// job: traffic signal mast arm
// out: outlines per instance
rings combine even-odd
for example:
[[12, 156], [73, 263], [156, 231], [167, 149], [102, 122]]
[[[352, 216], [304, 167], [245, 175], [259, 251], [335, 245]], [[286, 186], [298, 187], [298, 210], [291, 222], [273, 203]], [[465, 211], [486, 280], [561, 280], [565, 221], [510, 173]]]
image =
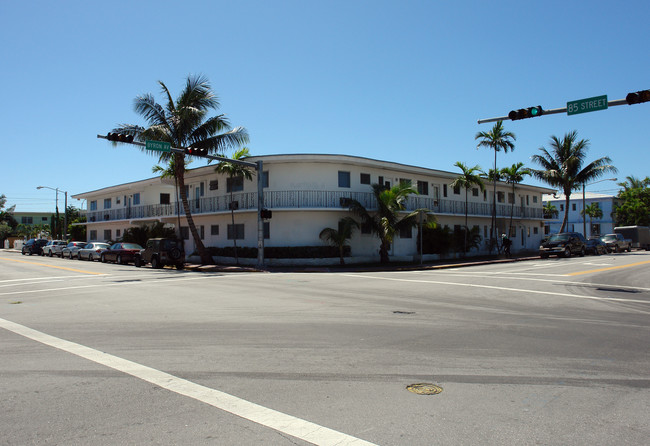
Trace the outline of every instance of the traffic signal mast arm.
[[[516, 120], [541, 116], [546, 115], [563, 113], [567, 113], [567, 107], [557, 108], [556, 109], [544, 110], [539, 106], [524, 109], [514, 110], [510, 112], [508, 116], [483, 119], [478, 119], [478, 124], [508, 120]], [[637, 92], [629, 93], [625, 99], [613, 100], [607, 102], [607, 107], [622, 105], [631, 105], [650, 101], [650, 90], [643, 90]], [[537, 108], [537, 110], [532, 113], [530, 111]]]

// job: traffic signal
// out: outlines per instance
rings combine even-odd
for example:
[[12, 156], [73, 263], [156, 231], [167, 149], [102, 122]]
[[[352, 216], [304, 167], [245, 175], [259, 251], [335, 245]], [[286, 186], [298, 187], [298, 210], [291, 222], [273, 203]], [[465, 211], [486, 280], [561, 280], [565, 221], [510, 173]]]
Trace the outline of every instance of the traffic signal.
[[626, 97], [626, 101], [629, 105], [641, 103], [650, 101], [650, 90], [644, 90], [640, 91], [628, 93]]
[[271, 219], [272, 217], [272, 211], [268, 209], [264, 208], [262, 210], [261, 208], [260, 214], [262, 219]]
[[134, 139], [134, 136], [120, 133], [114, 133], [110, 132], [106, 135], [106, 139], [110, 141], [117, 142], [128, 143], [132, 143]]
[[207, 149], [203, 148], [197, 148], [189, 147], [184, 149], [185, 154], [188, 155], [199, 157], [206, 157], [208, 153], [207, 154]]
[[543, 108], [540, 106], [530, 107], [525, 109], [513, 110], [509, 112], [508, 116], [512, 121], [517, 120], [536, 117], [543, 115]]

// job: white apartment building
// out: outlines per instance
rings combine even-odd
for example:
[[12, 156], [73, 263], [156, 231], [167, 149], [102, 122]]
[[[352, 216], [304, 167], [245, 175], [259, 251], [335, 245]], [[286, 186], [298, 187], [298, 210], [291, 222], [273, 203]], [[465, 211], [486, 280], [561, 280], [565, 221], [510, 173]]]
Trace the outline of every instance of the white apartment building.
[[[586, 228], [586, 234], [582, 234], [587, 238], [591, 236], [601, 235], [612, 233], [615, 226], [614, 209], [618, 204], [618, 200], [615, 196], [591, 192], [585, 192], [583, 204], [583, 193], [578, 191], [570, 195], [569, 207], [568, 212], [569, 212], [566, 232], [576, 232], [583, 233]], [[543, 197], [543, 202], [552, 204], [558, 211], [558, 216], [552, 219], [545, 220], [544, 234], [559, 233], [565, 212], [565, 194], [552, 195], [546, 193]], [[592, 203], [596, 203], [601, 210], [603, 215], [601, 218], [591, 218], [586, 216], [584, 221], [581, 213], [584, 207], [589, 207]]]
[[[318, 236], [325, 227], [337, 228], [338, 221], [350, 212], [340, 204], [344, 198], [358, 199], [369, 210], [376, 207], [370, 184], [378, 183], [390, 186], [406, 180], [420, 193], [409, 197], [407, 209], [428, 208], [440, 224], [452, 228], [465, 224], [465, 190], [455, 190], [449, 185], [460, 174], [421, 167], [346, 155], [298, 154], [251, 156], [247, 162], [263, 161], [263, 192], [264, 206], [273, 212], [272, 218], [264, 221], [264, 246], [318, 246], [324, 243]], [[185, 181], [193, 218], [206, 247], [232, 246], [232, 238], [237, 237], [237, 246], [257, 247], [257, 180], [228, 179], [226, 175], [216, 173], [214, 164], [186, 171]], [[188, 253], [195, 251], [194, 243], [189, 233], [182, 205], [178, 206], [174, 182], [168, 179], [152, 178], [74, 195], [73, 198], [88, 200], [87, 233], [89, 241], [118, 240], [127, 227], [159, 221], [176, 226], [179, 221]], [[544, 229], [542, 195], [552, 190], [518, 183], [514, 195], [510, 184], [497, 183], [497, 234], [507, 232], [513, 211], [512, 252], [537, 249]], [[478, 226], [484, 239], [489, 239], [492, 208], [492, 185], [487, 183], [485, 191], [474, 188], [468, 194], [468, 227]], [[351, 240], [351, 261], [377, 261], [380, 241], [372, 234], [357, 230]], [[403, 233], [394, 240], [390, 253], [393, 259], [412, 260], [417, 254], [417, 227], [409, 233]], [[231, 192], [238, 206], [233, 228], [229, 204]]]

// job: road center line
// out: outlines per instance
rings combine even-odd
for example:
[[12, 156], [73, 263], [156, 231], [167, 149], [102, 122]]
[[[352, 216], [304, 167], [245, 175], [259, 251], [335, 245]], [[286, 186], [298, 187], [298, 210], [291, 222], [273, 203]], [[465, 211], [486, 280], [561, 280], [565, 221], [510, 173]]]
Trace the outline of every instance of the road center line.
[[370, 446], [374, 444], [305, 420], [273, 410], [228, 394], [122, 358], [40, 332], [19, 324], [0, 318], [0, 327], [17, 334], [135, 377], [181, 395], [194, 399], [261, 425], [308, 442], [319, 445], [362, 446]]
[[638, 262], [624, 265], [620, 265], [608, 267], [603, 268], [577, 272], [566, 274], [569, 276], [573, 276], [592, 273], [618, 269], [630, 267], [637, 266], [650, 263], [650, 261], [641, 261], [643, 262]]
[[380, 276], [375, 276], [360, 274], [340, 274], [344, 276], [360, 278], [369, 278], [383, 280], [403, 282], [426, 283], [445, 285], [490, 289], [496, 290], [517, 292], [518, 293], [528, 293], [550, 295], [592, 300], [623, 302], [650, 304], [650, 301], [646, 300], [641, 300], [618, 298], [600, 297], [596, 296], [580, 295], [547, 291], [511, 288], [506, 287], [485, 285], [439, 281], [427, 280], [408, 279], [392, 278]]
[[0, 260], [9, 261], [34, 265], [41, 266], [45, 266], [45, 267], [58, 269], [76, 272], [85, 274], [96, 275], [108, 275], [105, 273], [101, 273], [88, 271], [65, 267], [46, 264], [44, 263], [27, 261], [15, 259], [0, 257]]

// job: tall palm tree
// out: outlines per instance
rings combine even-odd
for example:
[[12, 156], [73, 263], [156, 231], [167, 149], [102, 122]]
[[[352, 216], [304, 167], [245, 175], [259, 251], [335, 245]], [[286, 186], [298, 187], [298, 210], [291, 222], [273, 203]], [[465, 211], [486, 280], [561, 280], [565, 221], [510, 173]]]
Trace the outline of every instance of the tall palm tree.
[[598, 218], [598, 219], [602, 218], [603, 214], [602, 210], [596, 202], [594, 202], [587, 206], [582, 210], [580, 212], [583, 217], [586, 215], [589, 216], [590, 230], [590, 236], [593, 231], [593, 227], [592, 218]]
[[[234, 178], [238, 178], [252, 180], [253, 173], [251, 168], [243, 165], [221, 160], [216, 167], [215, 172], [228, 175], [230, 181], [228, 187], [230, 191], [230, 203], [232, 227], [235, 261], [237, 265], [239, 264], [238, 259], [236, 239], [237, 238], [234, 213], [235, 207], [233, 204]], [[248, 148], [244, 147], [234, 152], [231, 159], [236, 160], [242, 160], [250, 155]]]
[[[232, 128], [223, 113], [209, 118], [207, 113], [220, 107], [217, 96], [212, 92], [210, 84], [204, 76], [188, 76], [185, 86], [177, 98], [173, 99], [167, 87], [162, 81], [158, 81], [166, 101], [165, 107], [157, 103], [153, 95], [147, 94], [136, 97], [134, 104], [135, 111], [147, 121], [148, 128], [124, 123], [113, 131], [133, 135], [138, 141], [153, 140], [169, 142], [173, 148], [184, 149], [193, 148], [208, 154], [222, 153], [227, 149], [239, 147], [248, 142], [248, 134], [243, 127]], [[174, 171], [186, 219], [202, 263], [206, 264], [213, 263], [212, 257], [205, 248], [192, 216], [185, 187], [184, 175], [185, 171], [185, 159], [191, 155], [184, 153], [162, 153], [154, 151], [147, 151], [153, 155], [159, 156], [161, 162], [174, 161]], [[145, 147], [140, 149], [147, 152]]]
[[573, 131], [560, 138], [551, 135], [550, 146], [550, 151], [543, 147], [538, 150], [542, 153], [531, 156], [532, 161], [540, 165], [543, 169], [530, 169], [532, 175], [553, 187], [562, 189], [565, 196], [565, 211], [560, 232], [564, 232], [567, 225], [571, 191], [581, 188], [583, 184], [600, 177], [609, 172], [616, 173], [617, 169], [612, 165], [610, 157], [602, 157], [590, 163], [583, 167], [589, 146], [589, 141], [582, 139], [577, 142], [577, 131]]
[[449, 185], [453, 188], [465, 188], [465, 237], [464, 252], [467, 252], [467, 240], [469, 228], [468, 227], [468, 190], [478, 185], [481, 191], [486, 190], [480, 174], [482, 169], [477, 165], [470, 167], [459, 161], [458, 161], [453, 165], [461, 169], [462, 173]]
[[368, 211], [359, 201], [351, 199], [348, 203], [349, 209], [360, 217], [363, 224], [368, 225], [373, 233], [377, 235], [380, 240], [380, 263], [389, 263], [388, 251], [396, 233], [404, 229], [413, 227], [417, 224], [419, 213], [429, 211], [425, 209], [419, 209], [405, 214], [406, 200], [409, 194], [417, 194], [417, 190], [411, 187], [410, 183], [399, 183], [388, 190], [384, 185], [372, 184], [372, 191], [377, 203], [377, 211]]
[[504, 178], [507, 183], [512, 184], [512, 188], [513, 200], [511, 206], [511, 212], [509, 229], [508, 233], [508, 237], [510, 237], [512, 232], [513, 217], [514, 215], [516, 184], [521, 183], [525, 176], [531, 175], [530, 171], [524, 167], [524, 162], [518, 162], [509, 167], [502, 168], [501, 171], [502, 178]]
[[347, 216], [339, 220], [339, 229], [327, 228], [323, 229], [319, 235], [319, 238], [325, 241], [331, 245], [339, 249], [340, 260], [340, 264], [344, 266], [344, 249], [353, 234], [354, 230], [359, 227], [358, 222], [351, 217]]
[[[478, 132], [475, 137], [475, 140], [480, 140], [476, 148], [486, 147], [494, 151], [494, 172], [498, 172], [497, 165], [497, 152], [502, 150], [506, 153], [515, 149], [513, 141], [516, 140], [514, 133], [505, 131], [503, 125], [503, 121], [498, 121], [489, 132]], [[490, 232], [490, 253], [495, 243], [494, 231], [496, 230], [496, 177], [493, 180], [493, 199], [492, 222]]]

